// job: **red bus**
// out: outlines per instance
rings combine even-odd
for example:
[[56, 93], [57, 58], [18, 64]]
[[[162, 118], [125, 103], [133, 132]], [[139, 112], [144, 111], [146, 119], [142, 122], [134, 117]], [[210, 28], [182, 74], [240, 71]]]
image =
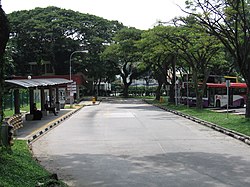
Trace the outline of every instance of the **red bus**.
[[[206, 83], [206, 89], [203, 98], [203, 107], [226, 107], [228, 101], [229, 107], [244, 107], [245, 103], [246, 103], [247, 87], [246, 83], [230, 83], [229, 94], [229, 98], [227, 95], [227, 90], [226, 83]], [[181, 103], [186, 104], [190, 106], [195, 106], [196, 104], [196, 97], [193, 89], [190, 87], [188, 90], [188, 98], [186, 92], [186, 88], [183, 89], [181, 99]]]
[[230, 108], [231, 107], [244, 107], [245, 103], [246, 103], [247, 87], [246, 83], [230, 83], [229, 92], [229, 98], [227, 95], [227, 90], [226, 83], [207, 83], [207, 88], [208, 102], [210, 106], [217, 107], [226, 107], [228, 102]]

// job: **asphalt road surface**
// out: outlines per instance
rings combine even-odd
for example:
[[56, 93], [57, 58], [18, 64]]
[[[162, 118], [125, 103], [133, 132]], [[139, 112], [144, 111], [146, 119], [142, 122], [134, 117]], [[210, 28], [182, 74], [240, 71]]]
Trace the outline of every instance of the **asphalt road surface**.
[[237, 187], [250, 187], [250, 146], [223, 134], [173, 114], [144, 103], [140, 100], [130, 99], [129, 100], [109, 101], [105, 101], [98, 105], [85, 107], [77, 113], [54, 129], [33, 143], [33, 151], [35, 155], [47, 169], [55, 173], [69, 185], [79, 187], [83, 186], [128, 187], [174, 187], [178, 186], [183, 187], [226, 187], [230, 186]]

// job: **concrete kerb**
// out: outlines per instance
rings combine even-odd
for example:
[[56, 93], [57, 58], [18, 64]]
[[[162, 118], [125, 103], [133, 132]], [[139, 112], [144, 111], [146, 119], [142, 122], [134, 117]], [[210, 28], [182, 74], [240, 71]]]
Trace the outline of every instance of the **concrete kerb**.
[[30, 144], [36, 140], [36, 139], [40, 137], [46, 133], [50, 130], [54, 128], [58, 125], [63, 121], [67, 119], [80, 110], [85, 106], [82, 106], [77, 109], [68, 113], [69, 114], [66, 114], [63, 116], [59, 118], [58, 118], [47, 125], [47, 127], [40, 131], [35, 134], [31, 135], [31, 136], [28, 140], [28, 144]]
[[[174, 110], [168, 109], [164, 107], [153, 104], [152, 105], [159, 108], [160, 108], [164, 110], [172, 113], [183, 117], [195, 122], [202, 125], [206, 126], [222, 133], [232, 137], [245, 143], [248, 145], [250, 145], [250, 137], [248, 136], [235, 131], [224, 128], [217, 125], [213, 123], [205, 121], [195, 117], [185, 114], [182, 113]], [[144, 102], [149, 103], [147, 104], [151, 104], [146, 101], [145, 99]]]
[[92, 101], [81, 101], [80, 104], [83, 104], [85, 106], [93, 106], [98, 105], [103, 101], [101, 100], [97, 100], [94, 105]]

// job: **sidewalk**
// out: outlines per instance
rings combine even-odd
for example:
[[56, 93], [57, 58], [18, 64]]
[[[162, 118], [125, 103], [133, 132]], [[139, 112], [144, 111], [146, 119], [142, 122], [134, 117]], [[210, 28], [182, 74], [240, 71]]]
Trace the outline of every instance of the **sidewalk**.
[[58, 113], [58, 115], [56, 116], [52, 113], [51, 113], [46, 116], [42, 116], [44, 117], [40, 120], [26, 121], [27, 120], [23, 119], [23, 127], [17, 130], [16, 134], [16, 138], [18, 139], [27, 140], [33, 135], [40, 131], [40, 130], [44, 129], [48, 126], [55, 121], [62, 119], [64, 116], [73, 111], [77, 109], [61, 109]]
[[100, 104], [100, 101], [96, 101], [95, 105], [94, 103], [93, 105], [92, 101], [83, 101], [78, 104], [75, 104], [75, 108], [71, 109], [60, 109], [57, 116], [56, 116], [52, 113], [51, 113], [46, 116], [42, 116], [44, 117], [40, 120], [26, 121], [24, 117], [23, 120], [23, 127], [17, 130], [15, 138], [22, 140], [28, 140], [28, 144], [39, 136], [46, 132], [52, 128], [53, 128], [61, 122], [66, 119], [79, 110], [84, 106], [94, 106]]

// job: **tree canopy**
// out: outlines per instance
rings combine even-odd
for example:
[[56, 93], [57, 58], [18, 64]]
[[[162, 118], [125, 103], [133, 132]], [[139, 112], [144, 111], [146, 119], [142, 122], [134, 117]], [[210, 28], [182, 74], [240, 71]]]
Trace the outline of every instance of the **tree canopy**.
[[[186, 12], [196, 17], [199, 21], [199, 23], [206, 27], [208, 32], [216, 37], [223, 43], [225, 47], [234, 59], [234, 64], [239, 70], [246, 82], [249, 90], [250, 86], [250, 54], [249, 56], [250, 48], [250, 19], [249, 15], [250, 8], [250, 4], [249, 0], [225, 0], [221, 1], [215, 0], [186, 0], [187, 8]], [[246, 117], [250, 118], [250, 94], [248, 94], [247, 100]]]
[[178, 56], [185, 61], [189, 68], [190, 68], [193, 80], [193, 84], [195, 89], [196, 99], [196, 104], [198, 108], [202, 108], [202, 98], [204, 94], [205, 89], [208, 78], [215, 66], [216, 68], [220, 67], [224, 61], [225, 56], [222, 50], [222, 46], [221, 42], [217, 40], [214, 36], [212, 36], [207, 33], [205, 28], [198, 24], [197, 20], [192, 16], [184, 18], [180, 18], [176, 22], [180, 21], [180, 25], [177, 25], [175, 32], [167, 36], [170, 42], [174, 44], [175, 48], [178, 52]]
[[141, 60], [141, 55], [137, 46], [136, 47], [136, 42], [140, 40], [142, 31], [134, 28], [124, 28], [117, 32], [117, 33], [114, 37], [114, 42], [110, 46], [106, 48], [102, 55], [105, 60], [114, 65], [118, 71], [122, 79], [124, 87], [123, 93], [125, 97], [128, 97], [128, 88], [131, 84], [133, 79], [137, 78], [144, 72], [146, 68], [144, 63]]
[[[98, 54], [104, 50], [105, 46], [111, 42], [115, 33], [123, 27], [123, 25], [116, 21], [111, 21], [89, 14], [84, 14], [70, 10], [61, 9], [56, 7], [48, 7], [46, 8], [37, 8], [28, 11], [26, 10], [14, 12], [8, 15], [11, 27], [11, 44], [16, 49], [13, 52], [13, 58], [16, 63], [16, 69], [18, 69], [18, 74], [23, 74], [28, 73], [26, 66], [28, 62], [33, 62], [50, 61], [52, 64], [56, 74], [68, 74], [69, 58], [71, 53], [77, 50], [88, 50], [90, 54], [88, 63], [98, 61]], [[82, 66], [78, 66], [78, 68], [82, 68]], [[90, 67], [88, 71], [92, 71]]]
[[[170, 85], [170, 100], [174, 102], [174, 84], [175, 78], [174, 80], [175, 74], [174, 67], [176, 59], [176, 55], [175, 50], [171, 44], [167, 39], [163, 37], [167, 33], [171, 33], [174, 29], [174, 27], [170, 26], [164, 27], [166, 26], [157, 26], [152, 29], [150, 29], [142, 34], [142, 39], [138, 42], [138, 46], [139, 46], [142, 52], [143, 61], [150, 66], [150, 74], [151, 72], [153, 78], [155, 78], [158, 82], [158, 87], [156, 91], [156, 99], [160, 101], [161, 90], [163, 85]], [[170, 76], [170, 71], [171, 73], [172, 76]]]

